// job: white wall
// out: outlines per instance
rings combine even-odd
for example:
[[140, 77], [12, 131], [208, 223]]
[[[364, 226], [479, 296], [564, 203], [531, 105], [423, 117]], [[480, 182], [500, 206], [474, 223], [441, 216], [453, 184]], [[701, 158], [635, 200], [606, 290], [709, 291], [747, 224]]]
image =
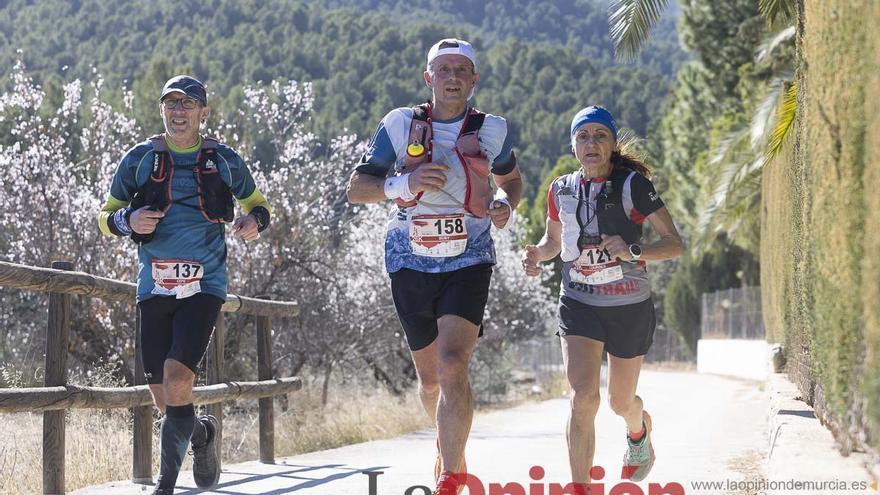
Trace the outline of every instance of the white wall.
[[697, 372], [724, 375], [757, 380], [766, 380], [768, 372], [768, 343], [764, 340], [714, 339], [699, 339], [697, 349]]

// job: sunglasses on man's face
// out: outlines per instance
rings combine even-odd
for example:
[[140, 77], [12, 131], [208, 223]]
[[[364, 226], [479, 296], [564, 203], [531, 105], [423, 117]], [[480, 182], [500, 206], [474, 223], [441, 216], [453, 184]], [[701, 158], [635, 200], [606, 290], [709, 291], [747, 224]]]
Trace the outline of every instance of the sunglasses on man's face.
[[162, 100], [161, 104], [165, 110], [173, 110], [177, 108], [179, 103], [184, 110], [191, 110], [197, 107], [198, 103], [195, 99], [189, 98], [169, 98]]

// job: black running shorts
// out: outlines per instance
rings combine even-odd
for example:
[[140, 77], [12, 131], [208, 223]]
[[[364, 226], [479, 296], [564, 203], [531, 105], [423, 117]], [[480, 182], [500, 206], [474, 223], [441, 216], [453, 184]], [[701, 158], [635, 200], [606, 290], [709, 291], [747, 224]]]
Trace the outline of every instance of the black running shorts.
[[431, 344], [438, 335], [437, 321], [441, 316], [449, 314], [459, 316], [479, 326], [482, 336], [482, 321], [492, 273], [492, 264], [479, 264], [450, 272], [440, 273], [428, 273], [407, 269], [403, 269], [390, 274], [393, 298], [398, 316], [405, 333], [409, 347], [413, 351], [419, 350]]
[[145, 373], [148, 384], [161, 384], [163, 380], [163, 367], [166, 359], [173, 359], [180, 362], [197, 374], [199, 364], [207, 349], [223, 300], [213, 295], [200, 293], [183, 299], [166, 296], [156, 296], [138, 303], [138, 308], [140, 317], [141, 345]]
[[621, 358], [632, 358], [646, 354], [651, 346], [656, 325], [655, 312], [652, 297], [640, 303], [618, 306], [604, 307], [588, 305], [563, 295], [558, 308], [559, 328], [557, 335], [562, 336], [577, 335], [604, 342], [606, 351], [613, 356]]

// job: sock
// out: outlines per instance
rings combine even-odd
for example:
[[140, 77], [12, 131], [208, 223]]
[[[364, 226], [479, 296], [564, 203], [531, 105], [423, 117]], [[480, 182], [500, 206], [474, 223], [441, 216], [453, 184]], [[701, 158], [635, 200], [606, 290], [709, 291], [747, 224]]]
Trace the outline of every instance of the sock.
[[646, 427], [644, 423], [643, 424], [641, 429], [639, 432], [635, 433], [629, 432], [628, 437], [631, 441], [635, 443], [640, 441], [644, 436], [646, 433]]
[[193, 403], [182, 406], [166, 406], [166, 413], [161, 426], [160, 443], [161, 454], [160, 459], [160, 473], [157, 483], [157, 488], [174, 488], [194, 428], [195, 416]]
[[204, 445], [208, 442], [207, 428], [199, 416], [194, 423], [194, 427], [193, 432], [191, 439], [191, 444], [195, 447], [200, 447]]

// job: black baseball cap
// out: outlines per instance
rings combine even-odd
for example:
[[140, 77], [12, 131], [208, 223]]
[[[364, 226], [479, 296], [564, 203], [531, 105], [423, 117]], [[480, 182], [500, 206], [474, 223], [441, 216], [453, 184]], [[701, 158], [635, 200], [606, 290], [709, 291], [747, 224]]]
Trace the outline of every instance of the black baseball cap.
[[188, 97], [198, 101], [203, 105], [207, 106], [207, 97], [205, 87], [202, 82], [190, 76], [184, 75], [178, 75], [168, 80], [164, 85], [160, 99], [161, 102], [168, 94], [175, 93], [181, 93]]

